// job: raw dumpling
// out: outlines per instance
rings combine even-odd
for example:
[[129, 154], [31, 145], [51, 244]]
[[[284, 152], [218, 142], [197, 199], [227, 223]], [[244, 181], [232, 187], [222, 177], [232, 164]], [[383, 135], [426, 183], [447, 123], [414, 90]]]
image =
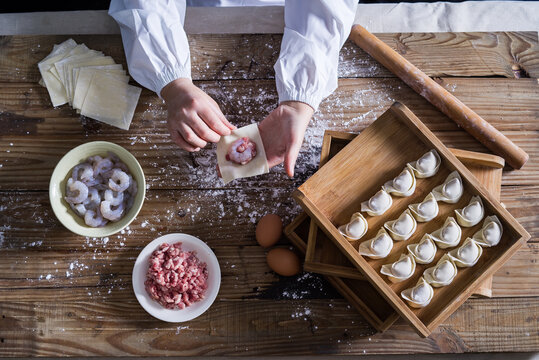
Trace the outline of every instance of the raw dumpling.
[[437, 263], [434, 267], [431, 267], [425, 270], [423, 276], [427, 282], [431, 285], [435, 287], [440, 287], [448, 285], [453, 281], [457, 274], [457, 267], [450, 257], [446, 253]]
[[417, 178], [427, 178], [432, 176], [436, 174], [438, 170], [441, 163], [441, 159], [438, 153], [433, 149], [426, 153], [420, 158], [416, 161], [409, 163], [408, 165], [412, 170]]
[[431, 191], [421, 203], [411, 204], [410, 203], [409, 208], [417, 221], [420, 222], [428, 222], [434, 218], [438, 215], [439, 209], [437, 201]]
[[436, 243], [440, 249], [444, 249], [456, 246], [460, 243], [462, 232], [462, 230], [456, 221], [453, 217], [448, 217], [441, 228], [437, 230], [430, 234], [430, 235]]
[[482, 229], [477, 232], [473, 235], [473, 239], [481, 246], [486, 247], [496, 246], [499, 242], [502, 236], [503, 231], [503, 227], [496, 214], [485, 218]]
[[432, 299], [434, 294], [434, 291], [431, 285], [428, 284], [422, 276], [417, 283], [413, 288], [406, 289], [401, 292], [401, 296], [405, 299], [410, 306], [416, 308], [422, 308], [428, 305]]
[[448, 203], [454, 203], [458, 202], [463, 193], [463, 183], [458, 171], [454, 171], [450, 174], [449, 174], [444, 183], [434, 188], [432, 192], [436, 199], [436, 200], [441, 201]]
[[393, 239], [397, 241], [403, 240], [407, 240], [415, 231], [417, 227], [417, 222], [408, 209], [401, 214], [397, 220], [388, 221], [384, 223], [384, 227], [386, 228]]
[[389, 280], [394, 283], [400, 282], [407, 279], [411, 277], [415, 271], [416, 263], [412, 255], [408, 254], [401, 254], [400, 258], [396, 262], [389, 264], [383, 265], [381, 269], [381, 273], [388, 276]]
[[366, 212], [371, 216], [376, 216], [381, 215], [385, 212], [391, 207], [392, 203], [392, 198], [385, 190], [381, 189], [367, 201], [361, 202], [361, 211]]
[[368, 224], [365, 218], [360, 212], [357, 212], [352, 215], [349, 223], [341, 226], [338, 229], [341, 234], [346, 237], [352, 240], [357, 240], [364, 236], [368, 229]]
[[422, 264], [428, 264], [432, 262], [437, 252], [437, 248], [434, 242], [428, 234], [425, 234], [419, 243], [413, 244], [408, 245], [407, 248], [409, 252], [414, 258], [417, 263]]
[[416, 184], [416, 180], [414, 175], [412, 171], [409, 167], [405, 167], [399, 175], [392, 180], [387, 181], [382, 188], [387, 192], [396, 196], [406, 197], [412, 195], [415, 190]]
[[381, 228], [375, 237], [369, 240], [367, 240], [361, 243], [358, 250], [360, 254], [368, 257], [374, 259], [384, 258], [389, 254], [393, 247], [393, 241], [384, 228]]
[[471, 238], [467, 238], [462, 246], [449, 252], [450, 257], [458, 267], [470, 267], [476, 264], [482, 254], [482, 248], [476, 241]]
[[457, 220], [460, 225], [464, 227], [471, 227], [479, 223], [483, 219], [484, 213], [484, 208], [480, 196], [473, 196], [470, 201], [468, 205], [462, 209], [455, 210]]

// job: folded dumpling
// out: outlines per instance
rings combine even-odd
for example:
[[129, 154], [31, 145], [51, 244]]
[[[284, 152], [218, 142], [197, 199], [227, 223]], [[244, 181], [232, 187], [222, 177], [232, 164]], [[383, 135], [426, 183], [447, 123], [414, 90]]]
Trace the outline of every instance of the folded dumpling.
[[461, 238], [462, 234], [462, 230], [456, 221], [453, 217], [448, 217], [441, 228], [437, 230], [430, 234], [430, 235], [440, 249], [444, 249], [456, 246], [460, 243]]
[[391, 251], [393, 247], [393, 241], [384, 228], [381, 228], [375, 237], [369, 240], [367, 240], [361, 243], [358, 250], [360, 254], [368, 257], [374, 259], [385, 258]]
[[414, 175], [412, 171], [409, 167], [405, 167], [399, 175], [392, 180], [387, 181], [382, 188], [387, 192], [393, 195], [397, 196], [406, 197], [411, 195], [414, 193], [416, 185], [416, 180]]
[[496, 215], [492, 215], [485, 218], [483, 223], [483, 227], [477, 232], [473, 235], [473, 239], [480, 245], [484, 247], [489, 247], [497, 245], [501, 239], [503, 232], [503, 227], [500, 221]]
[[438, 201], [442, 201], [448, 203], [454, 203], [458, 202], [461, 197], [463, 193], [463, 183], [459, 173], [456, 171], [452, 171], [445, 180], [444, 183], [434, 188], [432, 191], [433, 194]]
[[471, 227], [479, 223], [483, 219], [484, 213], [484, 209], [482, 201], [479, 196], [473, 196], [470, 200], [469, 204], [462, 209], [456, 209], [455, 211], [457, 220], [460, 225], [464, 227]]
[[407, 164], [412, 170], [417, 178], [427, 178], [432, 176], [436, 174], [439, 169], [441, 163], [441, 159], [437, 151], [433, 149], [426, 153], [420, 158], [416, 161]]
[[352, 240], [357, 240], [361, 238], [367, 232], [368, 228], [368, 224], [365, 218], [360, 212], [357, 212], [352, 215], [349, 223], [343, 225], [338, 228], [339, 232], [344, 236]]
[[405, 299], [410, 306], [416, 308], [421, 308], [427, 306], [433, 298], [434, 292], [432, 286], [427, 283], [422, 276], [417, 283], [413, 288], [406, 289], [401, 292], [401, 297]]
[[391, 207], [392, 203], [392, 197], [385, 190], [381, 189], [367, 201], [361, 202], [361, 211], [366, 212], [371, 216], [377, 216], [381, 215], [387, 211]]
[[386, 228], [393, 239], [397, 241], [406, 240], [414, 233], [417, 227], [417, 223], [415, 219], [412, 215], [409, 209], [407, 209], [401, 214], [397, 220], [388, 221], [384, 223], [384, 227]]
[[380, 272], [388, 277], [391, 282], [395, 283], [403, 281], [411, 277], [415, 271], [416, 263], [412, 255], [408, 254], [401, 254], [400, 258], [395, 262], [390, 264], [386, 264], [382, 266]]
[[418, 222], [428, 222], [434, 218], [438, 215], [439, 209], [437, 201], [431, 191], [421, 203], [411, 204], [409, 206], [410, 211]]
[[457, 274], [457, 267], [451, 258], [446, 254], [437, 262], [437, 264], [433, 267], [431, 267], [425, 270], [423, 276], [427, 282], [431, 285], [435, 287], [440, 287], [448, 285], [453, 281]]
[[425, 234], [421, 240], [417, 243], [408, 245], [407, 248], [409, 252], [414, 258], [417, 263], [422, 264], [428, 264], [432, 262], [437, 252], [437, 248], [434, 242], [428, 234]]
[[481, 256], [483, 251], [481, 246], [477, 242], [471, 238], [467, 238], [464, 243], [460, 247], [449, 252], [449, 256], [458, 267], [470, 267], [475, 265]]

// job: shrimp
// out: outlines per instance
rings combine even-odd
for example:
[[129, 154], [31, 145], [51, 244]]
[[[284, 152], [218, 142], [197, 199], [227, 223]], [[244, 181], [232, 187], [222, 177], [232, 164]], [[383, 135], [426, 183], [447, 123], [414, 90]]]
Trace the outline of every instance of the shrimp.
[[75, 204], [70, 204], [71, 207], [73, 211], [79, 215], [79, 216], [84, 217], [87, 211], [87, 210], [84, 204], [80, 204], [74, 205]]
[[117, 168], [115, 168], [114, 170], [113, 168], [108, 184], [110, 189], [118, 192], [122, 192], [126, 190], [129, 186], [130, 184], [130, 180], [128, 174], [121, 170]]
[[102, 216], [106, 219], [113, 221], [115, 221], [119, 220], [122, 216], [124, 211], [124, 207], [123, 203], [121, 203], [115, 208], [117, 209], [112, 210], [111, 206], [112, 206], [110, 201], [104, 201], [101, 202], [100, 208]]
[[98, 207], [95, 211], [91, 210], [87, 210], [85, 215], [84, 218], [86, 225], [93, 227], [102, 227], [106, 225], [108, 221], [104, 219]]
[[113, 192], [113, 191], [109, 189], [104, 191], [104, 200], [109, 202], [113, 206], [117, 206], [123, 202], [124, 198], [124, 193], [122, 192]]
[[83, 182], [79, 181], [74, 181], [70, 177], [67, 182], [67, 190], [69, 190], [71, 195], [64, 198], [69, 203], [76, 204], [81, 203], [88, 198], [88, 188]]
[[87, 163], [83, 163], [74, 167], [72, 173], [72, 179], [75, 181], [80, 180], [84, 181], [93, 178], [93, 170], [91, 166]]
[[256, 145], [252, 140], [247, 137], [243, 137], [235, 141], [231, 144], [229, 148], [226, 156], [226, 160], [234, 162], [238, 164], [244, 165], [251, 161], [257, 154]]
[[133, 179], [131, 175], [129, 175], [130, 183], [130, 184], [126, 191], [133, 197], [136, 196], [137, 192], [138, 192], [138, 188], [136, 180]]
[[112, 169], [114, 165], [112, 161], [108, 158], [104, 158], [95, 163], [93, 167], [94, 173], [96, 176], [104, 172], [108, 171]]
[[102, 160], [102, 157], [98, 155], [96, 155], [88, 158], [87, 161], [88, 162], [90, 163], [92, 167], [96, 165], [98, 162]]
[[84, 202], [85, 207], [88, 209], [94, 210], [97, 206], [98, 207], [101, 201], [101, 197], [97, 188], [92, 187], [90, 188], [89, 189], [89, 193], [88, 197]]

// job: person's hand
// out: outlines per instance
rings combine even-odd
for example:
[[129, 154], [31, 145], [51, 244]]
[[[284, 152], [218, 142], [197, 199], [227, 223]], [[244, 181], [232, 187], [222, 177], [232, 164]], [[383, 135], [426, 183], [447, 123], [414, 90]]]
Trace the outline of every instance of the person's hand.
[[287, 101], [282, 103], [265, 118], [259, 125], [259, 131], [263, 142], [268, 164], [270, 168], [284, 162], [284, 168], [289, 177], [293, 177], [295, 164], [298, 155], [304, 138], [305, 131], [314, 112], [313, 108], [305, 103], [294, 101]]
[[229, 135], [231, 130], [236, 128], [229, 123], [214, 100], [203, 91], [194, 85], [191, 80], [182, 78], [173, 81], [165, 86], [161, 92], [161, 96], [166, 102], [168, 114], [167, 123], [169, 131], [173, 141], [181, 148], [188, 151], [197, 151], [206, 146], [208, 142], [218, 142], [221, 136]]

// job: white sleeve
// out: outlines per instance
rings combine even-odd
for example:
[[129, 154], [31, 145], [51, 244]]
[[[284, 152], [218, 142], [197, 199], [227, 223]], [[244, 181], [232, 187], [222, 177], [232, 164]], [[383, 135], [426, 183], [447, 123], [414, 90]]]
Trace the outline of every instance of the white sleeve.
[[120, 26], [122, 38], [130, 75], [143, 86], [155, 92], [160, 96], [162, 88], [170, 82], [179, 78], [191, 78], [191, 68], [189, 46], [186, 34], [183, 28], [186, 5], [186, 0], [112, 0], [109, 9], [109, 13]]
[[337, 87], [337, 70], [340, 50], [350, 33], [354, 19], [358, 0], [288, 0], [285, 4], [285, 26], [279, 58], [274, 67], [276, 75], [276, 84], [280, 102], [293, 100], [307, 103], [316, 110], [322, 100], [333, 92]]

